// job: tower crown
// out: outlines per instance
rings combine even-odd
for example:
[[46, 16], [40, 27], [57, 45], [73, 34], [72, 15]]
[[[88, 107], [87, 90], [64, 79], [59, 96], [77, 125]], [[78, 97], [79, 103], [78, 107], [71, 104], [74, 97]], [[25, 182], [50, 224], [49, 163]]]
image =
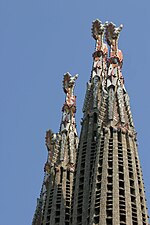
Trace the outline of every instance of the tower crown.
[[106, 55], [107, 55], [107, 51], [108, 52], [106, 44], [105, 45], [103, 38], [104, 40], [104, 35], [105, 29], [107, 25], [107, 21], [105, 24], [101, 24], [103, 23], [99, 20], [97, 18], [94, 22], [93, 20], [92, 27], [92, 35], [93, 37], [96, 41], [96, 47], [95, 51], [93, 55], [94, 58], [98, 58], [101, 54]]
[[120, 33], [123, 27], [122, 23], [118, 28], [117, 28], [115, 24], [111, 22], [109, 23], [107, 22], [105, 35], [106, 37], [107, 42], [110, 46], [111, 45], [113, 40], [118, 40]]
[[92, 26], [92, 30], [91, 28], [92, 32], [92, 35], [95, 40], [96, 40], [100, 37], [99, 36], [104, 34], [105, 28], [107, 25], [107, 21], [105, 24], [101, 24], [103, 23], [98, 19], [97, 18], [94, 22], [93, 20]]

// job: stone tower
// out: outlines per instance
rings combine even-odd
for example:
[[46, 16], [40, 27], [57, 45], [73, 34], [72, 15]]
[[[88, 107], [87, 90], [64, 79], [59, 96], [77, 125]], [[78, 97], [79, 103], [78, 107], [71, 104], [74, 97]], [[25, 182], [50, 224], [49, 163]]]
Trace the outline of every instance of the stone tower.
[[40, 197], [37, 202], [37, 206], [32, 223], [32, 225], [69, 225], [70, 217], [71, 200], [74, 171], [75, 164], [76, 160], [76, 150], [78, 146], [78, 138], [76, 128], [75, 116], [76, 108], [76, 97], [74, 94], [75, 81], [79, 75], [75, 75], [73, 78], [68, 72], [64, 76], [63, 84], [63, 88], [66, 95], [65, 102], [62, 109], [62, 118], [59, 133], [54, 134], [51, 130], [46, 132], [46, 144], [48, 152], [48, 156], [47, 161], [44, 168], [45, 174], [41, 192]]
[[[122, 29], [122, 25], [117, 28], [113, 23], [105, 23], [104, 25], [98, 20], [94, 20], [92, 28], [92, 35], [96, 42], [96, 47], [93, 56], [93, 63], [91, 77], [87, 85], [86, 94], [83, 109], [83, 115], [79, 146], [77, 153], [77, 157], [74, 182], [72, 203], [71, 212], [71, 225], [148, 225], [148, 219], [142, 175], [137, 149], [136, 134], [131, 113], [130, 106], [129, 97], [124, 85], [124, 79], [121, 70], [123, 62], [123, 56], [121, 50], [118, 49], [118, 41], [120, 32]], [[104, 35], [106, 40], [107, 46], [104, 42]]]
[[[92, 27], [92, 35], [96, 42], [96, 46], [93, 55], [93, 65], [90, 79], [88, 83], [83, 108], [83, 118], [81, 124], [81, 131], [79, 143], [76, 128], [75, 118], [76, 106], [76, 98], [74, 94], [75, 81], [77, 78], [77, 74], [73, 77], [68, 73], [64, 74], [63, 88], [66, 95], [65, 102], [62, 111], [62, 118], [59, 132], [55, 134], [50, 130], [46, 132], [46, 144], [48, 152], [48, 157], [45, 166], [45, 174], [40, 197], [37, 202], [37, 206], [33, 220], [32, 225], [148, 225], [148, 219], [142, 174], [137, 148], [136, 132], [134, 126], [130, 106], [129, 97], [125, 87], [122, 72], [123, 57], [122, 52], [118, 47], [118, 41], [120, 33], [122, 29], [122, 24], [118, 28], [112, 23], [107, 23], [103, 24], [98, 20], [94, 20]], [[105, 37], [106, 43], [103, 42]]]

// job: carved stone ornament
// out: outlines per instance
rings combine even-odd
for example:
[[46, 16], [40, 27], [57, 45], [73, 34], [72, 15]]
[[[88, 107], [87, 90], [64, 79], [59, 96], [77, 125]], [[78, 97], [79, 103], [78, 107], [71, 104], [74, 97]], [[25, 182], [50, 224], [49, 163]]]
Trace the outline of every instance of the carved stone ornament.
[[72, 172], [74, 172], [75, 168], [75, 164], [73, 163], [69, 163], [67, 166], [69, 171]]
[[61, 131], [61, 132], [66, 131], [70, 130], [69, 129], [70, 124], [71, 120], [71, 113], [68, 109], [64, 111], [62, 116]]
[[64, 160], [64, 156], [66, 143], [66, 134], [64, 133], [62, 133], [61, 147], [60, 156], [60, 161], [63, 161]]
[[64, 91], [66, 94], [66, 99], [63, 109], [63, 111], [65, 111], [65, 107], [69, 106], [67, 107], [71, 108], [72, 106], [72, 109], [75, 113], [76, 109], [76, 95], [75, 97], [74, 92], [75, 82], [78, 77], [77, 73], [75, 76], [71, 76], [70, 73], [67, 72], [64, 76], [63, 83], [63, 87]]
[[97, 18], [94, 22], [93, 20], [92, 26], [92, 30], [91, 28], [92, 32], [92, 35], [95, 40], [97, 40], [100, 34], [101, 35], [104, 33], [105, 29], [106, 25], [107, 27], [107, 21], [105, 24], [101, 24], [103, 23], [98, 19]]
[[93, 56], [96, 61], [98, 57], [99, 58], [103, 52], [103, 55], [107, 55], [108, 51], [107, 45], [103, 42], [103, 38], [105, 29], [107, 25], [107, 21], [105, 24], [101, 24], [103, 23], [99, 20], [97, 18], [94, 22], [93, 20], [92, 29], [92, 35], [93, 37], [96, 41], [96, 50], [93, 55]]
[[44, 171], [48, 173], [49, 175], [51, 171], [50, 165], [47, 161], [45, 164]]
[[117, 92], [118, 102], [120, 114], [120, 118], [122, 123], [125, 123], [125, 118], [124, 109], [125, 107], [124, 106], [123, 91], [121, 87], [118, 87]]
[[89, 101], [90, 93], [92, 84], [89, 82], [87, 82], [87, 86], [86, 91], [84, 102], [82, 111], [84, 112], [88, 111]]
[[115, 24], [111, 22], [108, 24], [107, 23], [106, 29], [105, 36], [108, 44], [111, 45], [112, 45], [113, 40], [117, 40], [119, 37], [121, 31], [123, 27], [122, 23], [118, 28], [117, 28]]
[[109, 120], [113, 120], [114, 112], [114, 100], [115, 96], [114, 95], [114, 91], [113, 87], [110, 87], [108, 94], [108, 118]]
[[49, 150], [51, 149], [51, 145], [53, 145], [55, 140], [56, 140], [56, 135], [51, 131], [53, 130], [48, 130], [47, 132], [46, 130], [46, 135], [45, 139], [46, 145]]
[[95, 76], [93, 80], [93, 86], [94, 84], [93, 91], [93, 106], [94, 108], [97, 107], [98, 96], [98, 92], [99, 78], [98, 76]]
[[110, 60], [109, 58], [110, 64], [118, 64], [118, 62], [121, 68], [122, 66], [123, 58], [122, 51], [118, 49], [118, 41], [120, 33], [123, 27], [122, 23], [117, 29], [116, 25], [111, 22], [107, 25], [105, 34], [106, 40], [108, 44], [110, 47]]
[[75, 82], [78, 77], [78, 74], [76, 74], [76, 75], [72, 77], [70, 73], [68, 71], [65, 75], [64, 73], [63, 88], [65, 93], [68, 93], [73, 96], [74, 93], [73, 93], [75, 85]]

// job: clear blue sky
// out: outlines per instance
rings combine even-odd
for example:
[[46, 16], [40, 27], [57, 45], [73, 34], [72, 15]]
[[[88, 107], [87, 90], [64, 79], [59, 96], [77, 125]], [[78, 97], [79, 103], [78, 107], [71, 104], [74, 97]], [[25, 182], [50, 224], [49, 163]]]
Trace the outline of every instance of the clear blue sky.
[[125, 79], [125, 84], [131, 99], [131, 105], [135, 126], [138, 133], [139, 151], [144, 178], [148, 206], [150, 209], [150, 99], [150, 72], [149, 68], [150, 62], [150, 47], [149, 43], [150, 31], [150, 0], [144, 0], [143, 1], [129, 0], [124, 1], [116, 0], [112, 1], [108, 0], [52, 0], [0, 0], [0, 7], [0, 107], [1, 111], [0, 116], [0, 177], [1, 181], [0, 188], [0, 225], [31, 225], [32, 219], [36, 205], [36, 199], [39, 195], [43, 177], [43, 169], [47, 154], [45, 146], [45, 131], [51, 127], [55, 133], [58, 131], [61, 117], [61, 108], [64, 101], [64, 94], [62, 88], [62, 82], [63, 74], [68, 71], [72, 74], [78, 73], [79, 77], [77, 81], [76, 91], [77, 99], [77, 115], [76, 117], [79, 130], [79, 123], [82, 116], [82, 106], [85, 92], [86, 84], [89, 78], [92, 65], [92, 55], [95, 43], [91, 35], [91, 24], [94, 19], [99, 18], [102, 22], [109, 21], [113, 21], [117, 25], [124, 24], [124, 28], [121, 33], [119, 45], [124, 54], [123, 74]]

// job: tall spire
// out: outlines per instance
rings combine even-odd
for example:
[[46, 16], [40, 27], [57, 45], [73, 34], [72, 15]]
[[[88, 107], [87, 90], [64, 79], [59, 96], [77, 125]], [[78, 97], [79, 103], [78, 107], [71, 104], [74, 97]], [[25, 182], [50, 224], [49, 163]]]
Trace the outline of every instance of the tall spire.
[[45, 173], [40, 198], [38, 201], [37, 208], [33, 221], [32, 225], [45, 225], [49, 224], [54, 225], [58, 224], [63, 225], [68, 225], [70, 218], [70, 212], [73, 180], [75, 163], [76, 161], [76, 152], [78, 145], [78, 138], [76, 128], [75, 114], [76, 110], [76, 97], [74, 94], [75, 81], [79, 75], [71, 76], [70, 73], [65, 73], [63, 81], [63, 89], [65, 93], [65, 102], [62, 109], [62, 116], [60, 128], [59, 132], [55, 134], [50, 129], [46, 133], [46, 145], [48, 153], [47, 161], [44, 168]]
[[75, 80], [77, 79], [78, 75], [76, 75], [72, 77], [69, 72], [64, 75], [63, 86], [63, 88], [66, 95], [65, 102], [65, 103], [62, 110], [63, 112], [60, 130], [61, 135], [62, 139], [60, 157], [60, 161], [64, 162], [65, 152], [65, 148], [67, 139], [68, 140], [70, 152], [69, 153], [68, 163], [75, 165], [75, 156], [74, 154], [75, 150], [74, 141], [75, 143], [75, 138], [77, 135], [75, 118], [76, 106], [76, 97], [74, 94]]
[[[74, 182], [74, 191], [73, 195], [71, 225], [123, 225], [127, 224], [131, 225], [148, 225], [148, 220], [143, 183], [142, 178], [142, 174], [138, 157], [136, 138], [136, 133], [134, 128], [132, 116], [130, 108], [129, 97], [124, 85], [124, 80], [121, 72], [123, 61], [123, 55], [121, 51], [118, 47], [119, 36], [123, 26], [121, 25], [117, 28], [115, 24], [106, 22], [104, 25], [98, 20], [94, 20], [92, 27], [92, 35], [96, 41], [96, 47], [93, 56], [93, 66], [90, 80], [87, 85], [87, 89], [83, 109], [83, 119], [78, 152], [77, 157], [76, 168]], [[107, 45], [104, 42], [104, 34], [106, 39]]]

